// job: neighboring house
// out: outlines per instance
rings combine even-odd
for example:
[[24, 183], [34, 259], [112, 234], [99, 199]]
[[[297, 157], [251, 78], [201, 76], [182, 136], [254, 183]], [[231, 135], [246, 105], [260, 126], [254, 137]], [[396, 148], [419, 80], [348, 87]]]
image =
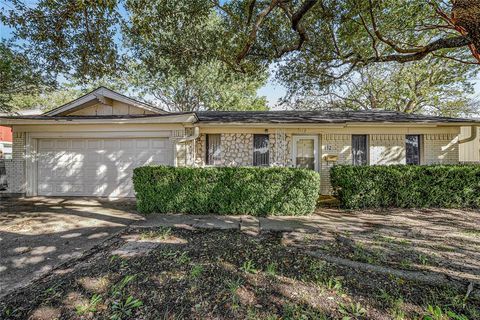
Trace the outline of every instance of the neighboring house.
[[9, 189], [5, 192], [24, 194], [28, 196], [97, 196], [122, 197], [134, 195], [131, 178], [134, 167], [150, 164], [162, 164], [180, 166], [288, 166], [307, 168], [321, 173], [321, 193], [330, 193], [329, 170], [335, 164], [371, 165], [378, 164], [431, 164], [435, 163], [454, 164], [459, 162], [460, 127], [480, 125], [480, 121], [406, 114], [395, 112], [278, 111], [169, 113], [102, 87], [65, 105], [38, 116], [0, 117], [0, 125], [13, 127], [13, 159], [5, 162]]
[[10, 127], [6, 127], [0, 126], [0, 159], [11, 159], [12, 153], [12, 131]]

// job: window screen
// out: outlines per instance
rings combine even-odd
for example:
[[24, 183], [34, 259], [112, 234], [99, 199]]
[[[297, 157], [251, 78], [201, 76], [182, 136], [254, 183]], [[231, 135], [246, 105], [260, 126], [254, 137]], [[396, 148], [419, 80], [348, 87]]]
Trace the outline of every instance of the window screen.
[[367, 147], [367, 135], [352, 135], [352, 155], [353, 165], [367, 165], [368, 150]]
[[406, 135], [406, 163], [412, 165], [420, 165], [420, 140], [421, 140], [419, 135]]
[[268, 166], [269, 164], [269, 135], [267, 134], [256, 134], [254, 135], [253, 144], [253, 165], [256, 166]]
[[209, 165], [220, 165], [221, 163], [221, 135], [219, 134], [207, 134], [206, 137], [206, 164]]

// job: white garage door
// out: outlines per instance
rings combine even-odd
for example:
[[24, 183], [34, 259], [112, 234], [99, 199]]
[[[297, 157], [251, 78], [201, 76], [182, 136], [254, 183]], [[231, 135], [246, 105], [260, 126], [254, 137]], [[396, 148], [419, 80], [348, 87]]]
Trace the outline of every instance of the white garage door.
[[140, 166], [151, 164], [173, 164], [173, 150], [172, 143], [166, 138], [145, 138], [120, 139], [38, 139], [37, 194], [47, 196], [95, 196], [118, 197], [134, 197], [132, 181], [133, 169]]

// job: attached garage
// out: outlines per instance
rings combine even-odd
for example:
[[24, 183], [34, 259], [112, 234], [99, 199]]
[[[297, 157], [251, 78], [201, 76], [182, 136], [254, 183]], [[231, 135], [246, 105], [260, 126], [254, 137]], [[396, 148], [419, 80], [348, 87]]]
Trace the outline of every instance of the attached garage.
[[103, 87], [101, 87], [64, 105], [39, 115], [30, 115], [0, 118], [0, 123], [13, 128], [14, 156], [7, 169], [8, 193], [30, 196], [87, 196], [118, 198], [135, 196], [133, 188], [133, 170], [137, 167], [148, 165], [177, 165], [186, 159], [185, 142], [195, 138], [198, 132], [193, 129], [193, 123], [197, 121], [195, 113], [169, 113], [154, 106], [130, 98]]
[[96, 139], [37, 139], [37, 194], [43, 196], [91, 196], [114, 197], [134, 197], [132, 182], [133, 168], [151, 164], [158, 164], [173, 165], [173, 144], [168, 138], [116, 138]]

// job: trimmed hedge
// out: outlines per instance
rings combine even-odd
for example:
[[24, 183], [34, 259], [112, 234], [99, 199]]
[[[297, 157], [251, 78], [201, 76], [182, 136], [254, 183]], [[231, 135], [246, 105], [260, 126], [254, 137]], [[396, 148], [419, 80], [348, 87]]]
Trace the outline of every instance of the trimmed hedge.
[[134, 169], [133, 181], [136, 194], [138, 211], [145, 214], [156, 212], [161, 213], [216, 214], [225, 215], [238, 215], [247, 214], [256, 216], [277, 215], [308, 215], [314, 211], [320, 188], [320, 178], [318, 173], [310, 170], [287, 168], [222, 167], [202, 168], [194, 168], [159, 166], [148, 166]]
[[431, 207], [454, 208], [480, 208], [480, 165], [428, 165], [424, 166], [412, 165], [377, 166], [363, 166], [337, 165], [330, 170], [331, 182], [335, 195], [339, 200], [343, 208], [351, 209], [366, 208], [385, 208], [390, 207], [413, 208]]

